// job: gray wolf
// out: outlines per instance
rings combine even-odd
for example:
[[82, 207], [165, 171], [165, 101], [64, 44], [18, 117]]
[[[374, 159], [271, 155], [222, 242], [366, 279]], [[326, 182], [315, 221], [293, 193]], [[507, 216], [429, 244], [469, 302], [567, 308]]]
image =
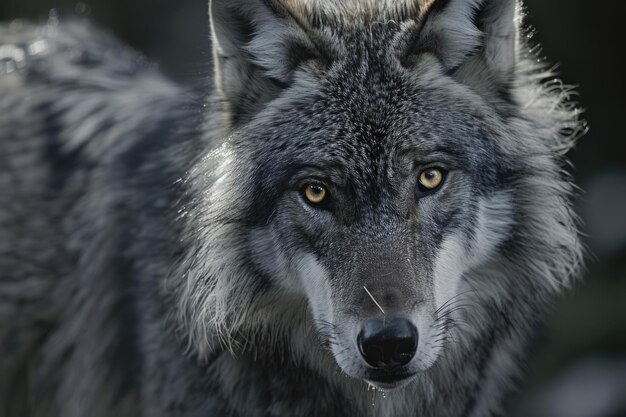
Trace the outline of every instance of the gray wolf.
[[345, 0], [213, 0], [209, 3], [215, 71], [207, 96], [168, 81], [154, 67], [106, 33], [81, 20], [52, 20], [40, 26], [15, 21], [0, 28], [0, 273], [0, 400], [4, 416], [364, 416], [481, 417], [502, 415], [550, 305], [577, 277], [582, 255], [571, 199], [574, 191], [565, 155], [584, 128], [568, 88], [559, 84], [526, 44], [520, 4], [513, 0]]

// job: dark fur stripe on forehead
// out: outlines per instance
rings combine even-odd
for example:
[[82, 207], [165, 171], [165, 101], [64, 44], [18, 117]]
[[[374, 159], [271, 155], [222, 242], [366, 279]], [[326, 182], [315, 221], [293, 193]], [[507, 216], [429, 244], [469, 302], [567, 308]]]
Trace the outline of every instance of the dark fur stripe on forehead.
[[420, 19], [432, 9], [439, 7], [440, 3], [445, 3], [447, 0], [273, 0], [273, 2], [281, 4], [295, 16], [310, 23], [314, 27], [380, 20], [391, 20], [400, 21]]

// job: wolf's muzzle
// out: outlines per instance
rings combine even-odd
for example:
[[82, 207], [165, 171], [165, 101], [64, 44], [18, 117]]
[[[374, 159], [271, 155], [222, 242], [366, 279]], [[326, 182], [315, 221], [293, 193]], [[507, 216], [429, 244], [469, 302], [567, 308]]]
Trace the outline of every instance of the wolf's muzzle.
[[368, 364], [376, 369], [389, 371], [408, 364], [414, 356], [418, 345], [418, 333], [416, 328], [410, 321], [400, 318], [384, 319], [377, 318], [368, 320], [358, 335], [357, 340], [360, 352], [363, 358]]

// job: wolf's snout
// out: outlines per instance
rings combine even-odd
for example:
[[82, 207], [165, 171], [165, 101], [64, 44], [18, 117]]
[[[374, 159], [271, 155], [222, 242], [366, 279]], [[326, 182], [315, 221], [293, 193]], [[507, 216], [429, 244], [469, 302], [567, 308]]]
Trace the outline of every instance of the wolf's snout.
[[408, 364], [414, 356], [417, 348], [418, 340], [418, 333], [416, 328], [410, 321], [401, 318], [387, 319], [377, 319], [369, 319], [359, 334], [357, 339], [360, 352], [365, 361], [371, 366], [375, 368], [388, 370], [398, 366], [402, 366]]

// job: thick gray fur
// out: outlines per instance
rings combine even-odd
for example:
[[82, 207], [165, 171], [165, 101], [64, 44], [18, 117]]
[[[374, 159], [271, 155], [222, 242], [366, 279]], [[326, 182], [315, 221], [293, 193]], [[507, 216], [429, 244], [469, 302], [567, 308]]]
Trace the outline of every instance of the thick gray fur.
[[[501, 416], [551, 303], [576, 279], [581, 263], [581, 248], [571, 202], [573, 191], [565, 155], [584, 128], [568, 88], [557, 82], [529, 49], [521, 23], [521, 5], [513, 0], [213, 0], [209, 3], [215, 63], [215, 85], [206, 97], [171, 83], [133, 52], [84, 21], [50, 21], [42, 26], [15, 22], [0, 27], [0, 416], [64, 417], [103, 416], [373, 416], [476, 417]], [[388, 315], [407, 317], [419, 330], [418, 353], [405, 369], [416, 376], [387, 393], [370, 388], [371, 372], [356, 348], [355, 335], [366, 319], [383, 315], [364, 287]], [[448, 173], [437, 193], [417, 192], [419, 171], [434, 165]], [[326, 185], [331, 199], [326, 207], [312, 207], [303, 201], [302, 188], [312, 181]]]

